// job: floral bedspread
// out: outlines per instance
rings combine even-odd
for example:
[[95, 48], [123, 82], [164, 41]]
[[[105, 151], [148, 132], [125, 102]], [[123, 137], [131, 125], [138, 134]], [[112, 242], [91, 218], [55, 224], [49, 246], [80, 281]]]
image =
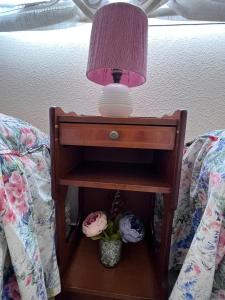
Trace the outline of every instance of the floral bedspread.
[[54, 237], [55, 224], [54, 223], [54, 203], [51, 197], [50, 174], [49, 170], [50, 164], [50, 158], [48, 148], [48, 137], [35, 128], [23, 121], [1, 114], [0, 115], [0, 295], [1, 299], [7, 300], [11, 299], [16, 300], [20, 299], [27, 300], [45, 300], [56, 295], [60, 292], [60, 283], [58, 269], [55, 252]]
[[182, 265], [178, 278], [170, 296], [169, 300], [180, 300], [184, 299], [193, 300], [220, 300], [225, 299], [225, 131], [215, 131], [205, 135], [201, 136], [194, 141], [187, 149], [184, 155], [183, 162], [178, 206], [175, 212], [171, 247], [170, 268], [176, 268]]

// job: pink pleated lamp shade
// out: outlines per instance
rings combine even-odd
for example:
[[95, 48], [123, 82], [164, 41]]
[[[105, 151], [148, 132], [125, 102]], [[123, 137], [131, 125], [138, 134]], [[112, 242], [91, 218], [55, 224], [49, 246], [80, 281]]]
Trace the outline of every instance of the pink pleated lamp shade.
[[131, 4], [119, 2], [104, 6], [97, 11], [94, 17], [91, 35], [88, 61], [86, 74], [88, 79], [96, 83], [103, 85], [107, 85], [113, 83], [112, 70], [115, 69], [120, 69], [122, 72], [120, 83], [132, 87], [142, 85], [146, 80], [147, 56], [147, 42], [148, 20], [146, 14], [139, 8]]

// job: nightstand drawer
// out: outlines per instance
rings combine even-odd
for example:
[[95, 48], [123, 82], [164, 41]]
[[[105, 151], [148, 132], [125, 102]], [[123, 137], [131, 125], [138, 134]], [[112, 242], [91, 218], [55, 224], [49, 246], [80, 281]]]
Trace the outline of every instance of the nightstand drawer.
[[84, 124], [64, 123], [60, 123], [59, 129], [60, 137], [59, 135], [60, 144], [65, 145], [97, 146], [106, 147], [136, 148], [149, 149], [161, 149], [172, 150], [174, 147], [176, 131], [176, 127], [162, 126], [149, 126], [131, 125], [97, 124]]

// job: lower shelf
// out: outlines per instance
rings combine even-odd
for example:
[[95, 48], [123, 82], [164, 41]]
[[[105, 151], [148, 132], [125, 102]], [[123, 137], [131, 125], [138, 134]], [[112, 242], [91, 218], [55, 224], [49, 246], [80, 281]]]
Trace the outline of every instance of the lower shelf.
[[117, 267], [110, 269], [105, 268], [99, 261], [98, 254], [98, 242], [86, 238], [82, 238], [78, 246], [70, 264], [62, 279], [63, 290], [74, 293], [98, 296], [104, 299], [108, 298], [130, 300], [154, 300], [159, 299], [159, 288], [157, 283], [155, 271], [153, 266], [154, 258], [150, 256], [148, 248], [145, 242], [141, 242], [137, 244], [131, 244], [127, 245], [123, 244], [122, 259]]

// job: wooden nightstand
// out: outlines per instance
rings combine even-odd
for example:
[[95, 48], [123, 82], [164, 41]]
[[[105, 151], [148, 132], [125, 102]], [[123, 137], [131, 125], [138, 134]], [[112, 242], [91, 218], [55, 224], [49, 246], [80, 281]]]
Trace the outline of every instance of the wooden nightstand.
[[[111, 299], [139, 300], [150, 299], [168, 299], [168, 261], [170, 248], [171, 230], [174, 210], [177, 204], [186, 120], [187, 111], [177, 111], [171, 116], [165, 116], [161, 118], [110, 118], [86, 116], [78, 116], [74, 113], [65, 114], [60, 108], [50, 108], [52, 176], [52, 194], [56, 204], [56, 212], [57, 252], [60, 269], [63, 291], [59, 299], [74, 299], [84, 300]], [[96, 242], [82, 236], [81, 231], [82, 220], [89, 212], [97, 210], [107, 210], [111, 203], [111, 193], [119, 189], [126, 202], [127, 209], [132, 211], [138, 215], [144, 220], [147, 232], [145, 241], [135, 244], [124, 245], [122, 259], [118, 266], [112, 269], [108, 269], [102, 266], [98, 259], [98, 246]], [[70, 235], [66, 236], [65, 209], [65, 201], [69, 186], [79, 187], [79, 212], [77, 220]], [[153, 223], [154, 211], [155, 193], [163, 193], [164, 211], [160, 238], [160, 242], [156, 241]]]

